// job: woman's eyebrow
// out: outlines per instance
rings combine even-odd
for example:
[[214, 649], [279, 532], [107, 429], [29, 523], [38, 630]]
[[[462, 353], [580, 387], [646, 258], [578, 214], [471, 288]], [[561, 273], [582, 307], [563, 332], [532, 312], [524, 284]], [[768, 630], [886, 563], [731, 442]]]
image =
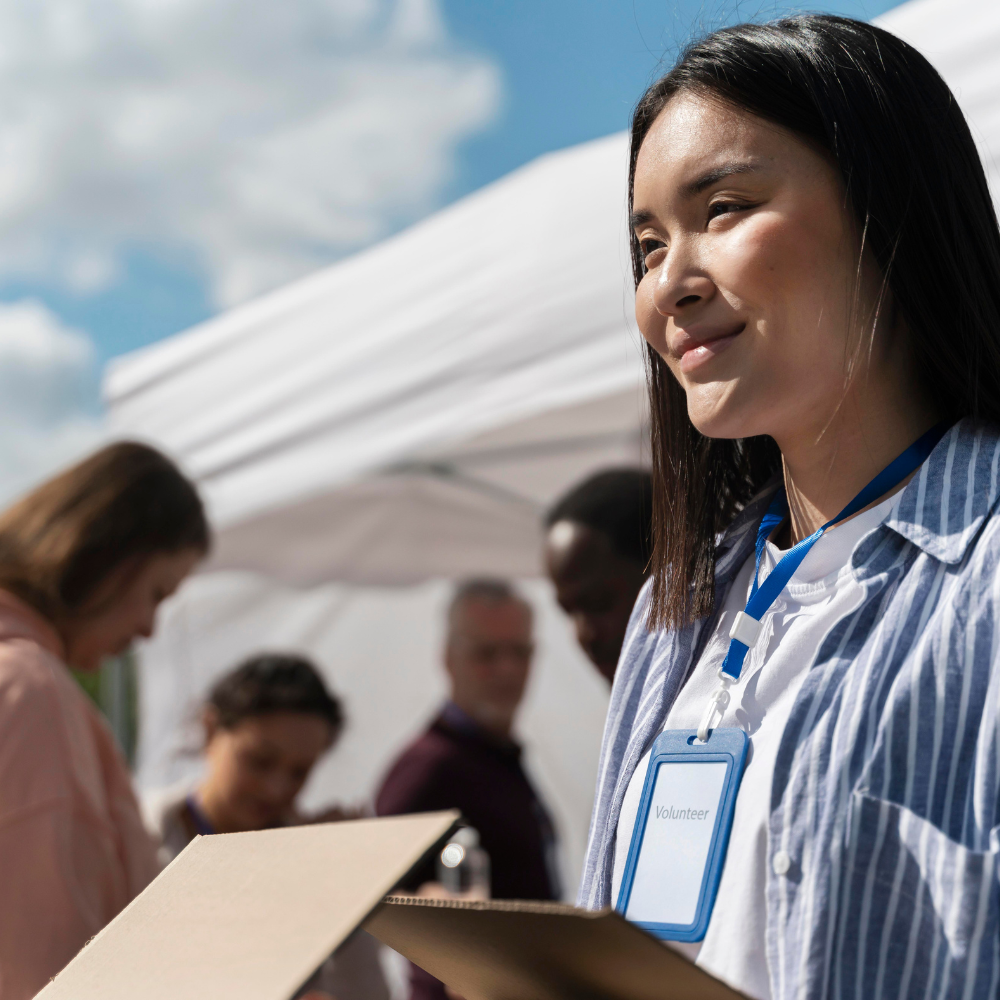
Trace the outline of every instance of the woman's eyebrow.
[[682, 190], [683, 197], [691, 197], [701, 193], [707, 188], [728, 176], [753, 172], [762, 168], [763, 164], [756, 160], [740, 160], [725, 163], [713, 168], [685, 186]]
[[633, 230], [653, 220], [654, 216], [653, 212], [646, 210], [639, 210], [631, 213], [630, 218], [630, 226]]
[[[763, 169], [765, 164], [759, 160], [734, 160], [719, 165], [707, 171], [681, 188], [681, 197], [688, 198], [696, 196], [717, 182], [733, 175], [750, 173]], [[656, 214], [647, 210], [636, 210], [630, 216], [630, 225], [633, 230], [654, 220]]]

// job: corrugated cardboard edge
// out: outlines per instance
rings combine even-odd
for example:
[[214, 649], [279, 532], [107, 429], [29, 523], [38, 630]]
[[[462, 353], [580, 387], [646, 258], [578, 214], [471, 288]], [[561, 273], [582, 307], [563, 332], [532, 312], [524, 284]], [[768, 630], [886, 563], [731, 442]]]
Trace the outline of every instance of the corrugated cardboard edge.
[[415, 905], [425, 907], [438, 907], [452, 909], [459, 909], [570, 915], [582, 918], [600, 918], [613, 911], [609, 906], [598, 910], [586, 910], [564, 903], [541, 901], [444, 899], [414, 896], [389, 895], [385, 896], [382, 902], [401, 905]]
[[[587, 922], [599, 920], [614, 916], [624, 923], [629, 924], [613, 907], [605, 907], [598, 910], [588, 910], [568, 904], [545, 901], [445, 899], [413, 896], [402, 896], [389, 894], [383, 900], [383, 906], [462, 911], [479, 911], [530, 914], [545, 916], [565, 916]], [[700, 974], [714, 980], [718, 987], [732, 998], [746, 998], [744, 994], [730, 984], [700, 968]], [[633, 929], [657, 945], [666, 949], [669, 943], [660, 941], [633, 925]], [[695, 968], [695, 964], [683, 953], [672, 951], [676, 960]], [[376, 937], [380, 936], [372, 930]]]

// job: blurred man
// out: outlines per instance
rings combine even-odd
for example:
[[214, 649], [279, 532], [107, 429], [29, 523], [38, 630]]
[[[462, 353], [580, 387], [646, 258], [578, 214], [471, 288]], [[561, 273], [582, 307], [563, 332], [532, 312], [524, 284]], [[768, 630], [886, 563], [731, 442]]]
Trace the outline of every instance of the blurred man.
[[622, 469], [599, 472], [578, 485], [557, 502], [546, 516], [545, 564], [560, 606], [573, 619], [579, 644], [603, 676], [612, 681], [631, 612], [648, 574], [652, 547], [651, 522], [651, 476], [646, 470]]
[[[546, 811], [521, 768], [521, 748], [511, 739], [511, 728], [527, 682], [533, 654], [531, 607], [506, 582], [499, 580], [474, 580], [458, 585], [449, 610], [444, 662], [450, 683], [450, 697], [427, 731], [405, 750], [391, 768], [376, 798], [376, 811], [379, 816], [458, 808], [478, 833], [491, 862], [491, 888], [493, 898], [556, 899], [560, 892], [554, 868], [554, 830]], [[413, 966], [411, 1000], [445, 1000], [444, 988], [437, 980]], [[432, 862], [413, 875], [406, 888], [415, 889], [436, 877]]]

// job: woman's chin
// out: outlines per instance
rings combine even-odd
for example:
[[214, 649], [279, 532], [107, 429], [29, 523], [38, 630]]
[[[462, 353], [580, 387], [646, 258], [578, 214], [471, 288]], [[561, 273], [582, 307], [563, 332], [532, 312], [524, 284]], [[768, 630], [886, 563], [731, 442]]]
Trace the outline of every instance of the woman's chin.
[[746, 393], [741, 393], [738, 379], [727, 379], [698, 384], [698, 383], [684, 385], [686, 395], [688, 416], [696, 430], [708, 438], [727, 439], [741, 438], [760, 431], [747, 431], [758, 422], [754, 419], [756, 407], [747, 405], [747, 400], [738, 398]]
[[736, 439], [751, 436], [761, 432], [750, 429], [753, 425], [752, 421], [725, 411], [716, 409], [705, 410], [701, 408], [693, 408], [689, 407], [689, 417], [696, 430], [705, 437], [715, 439]]

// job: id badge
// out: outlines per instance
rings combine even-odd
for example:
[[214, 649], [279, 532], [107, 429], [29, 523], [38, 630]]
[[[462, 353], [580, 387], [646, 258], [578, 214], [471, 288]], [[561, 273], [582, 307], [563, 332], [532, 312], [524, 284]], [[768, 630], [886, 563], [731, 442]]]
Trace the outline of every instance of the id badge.
[[690, 942], [703, 940], [715, 900], [728, 843], [738, 789], [746, 760], [748, 737], [741, 728], [711, 729], [707, 743], [698, 742], [696, 730], [664, 731], [653, 744], [616, 908], [629, 920], [660, 939]]

